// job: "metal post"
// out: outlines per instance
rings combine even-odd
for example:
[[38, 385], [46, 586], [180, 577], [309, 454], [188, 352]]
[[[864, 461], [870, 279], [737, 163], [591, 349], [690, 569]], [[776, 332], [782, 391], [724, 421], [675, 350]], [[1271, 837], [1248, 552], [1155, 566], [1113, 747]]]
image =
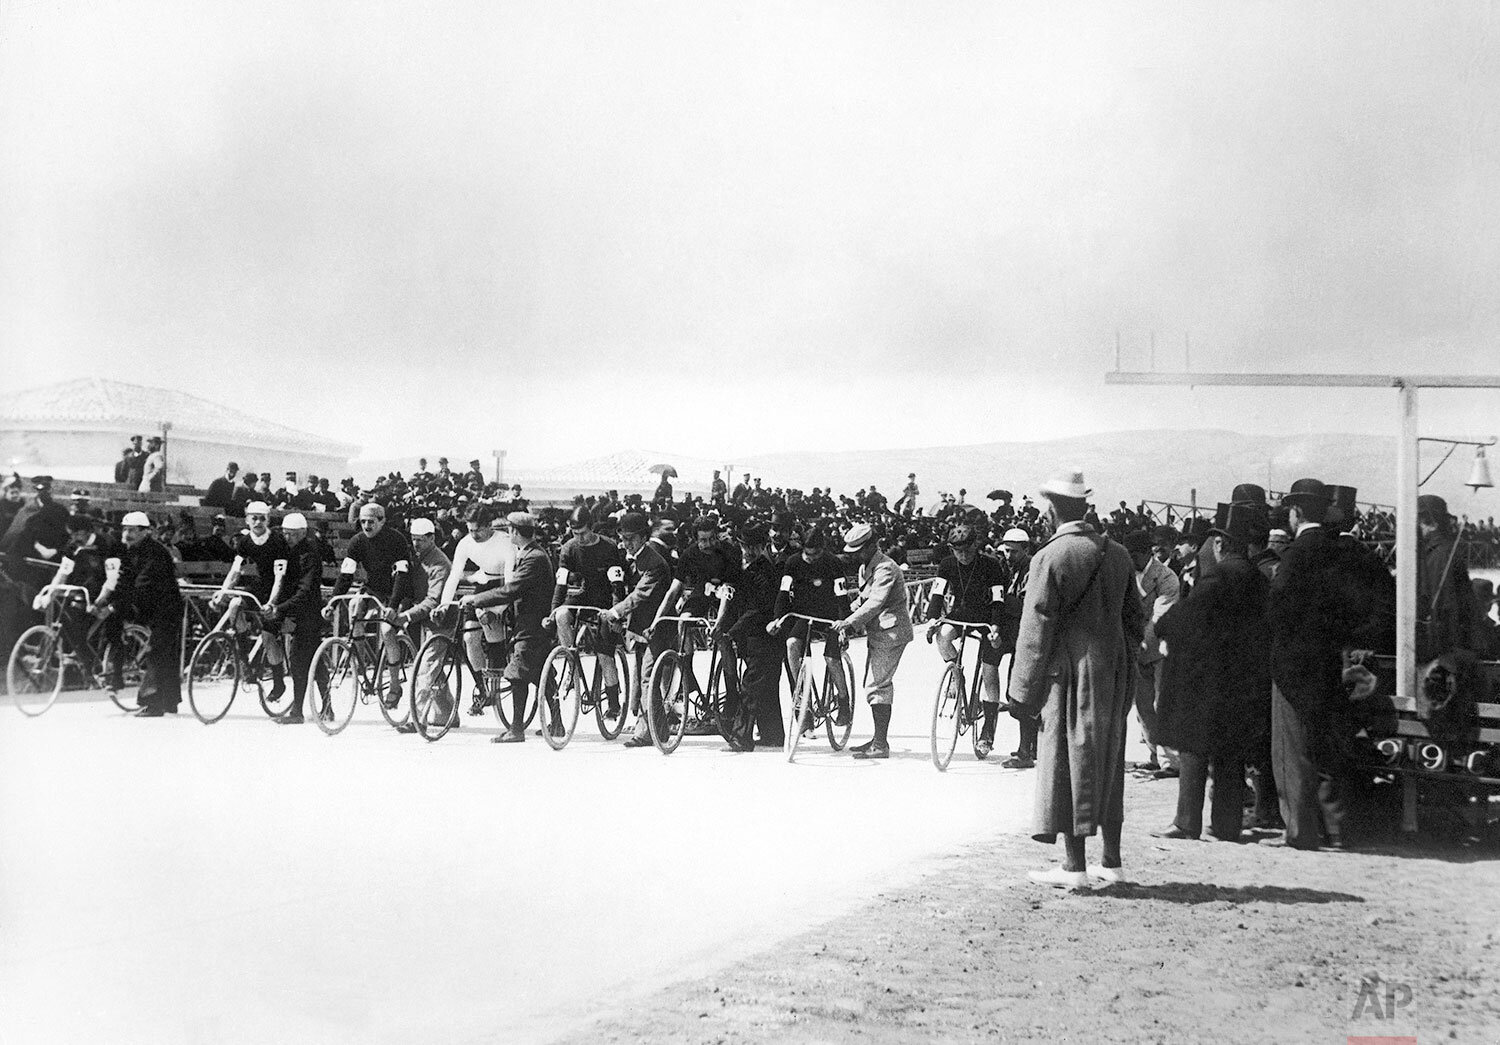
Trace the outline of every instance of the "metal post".
[[1417, 551], [1418, 431], [1417, 386], [1404, 381], [1399, 384], [1401, 427], [1398, 449], [1397, 474], [1396, 580], [1397, 584], [1397, 692], [1400, 697], [1415, 698], [1416, 692]]

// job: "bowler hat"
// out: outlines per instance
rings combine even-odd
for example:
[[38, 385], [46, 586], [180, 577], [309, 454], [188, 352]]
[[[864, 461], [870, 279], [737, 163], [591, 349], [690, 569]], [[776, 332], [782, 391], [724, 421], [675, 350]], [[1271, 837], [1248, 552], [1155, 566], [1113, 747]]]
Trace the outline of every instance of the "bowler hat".
[[1439, 518], [1445, 518], [1448, 514], [1448, 508], [1444, 499], [1437, 495], [1427, 494], [1418, 496], [1417, 503], [1418, 515], [1426, 514]]
[[1264, 488], [1255, 484], [1247, 483], [1236, 485], [1232, 492], [1231, 503], [1246, 503], [1262, 505], [1266, 505], [1266, 494]]
[[619, 534], [648, 535], [650, 530], [649, 522], [645, 515], [637, 512], [627, 512], [620, 518], [618, 528]]
[[1154, 543], [1149, 532], [1142, 530], [1127, 532], [1123, 537], [1121, 542], [1128, 552], [1132, 554], [1147, 554], [1151, 552]]
[[765, 523], [757, 520], [751, 520], [742, 525], [738, 534], [739, 542], [746, 545], [765, 545], [769, 539], [769, 530]]
[[32, 485], [39, 490], [50, 490], [53, 484], [54, 480], [51, 475], [37, 475], [32, 477]]
[[1303, 478], [1294, 482], [1290, 490], [1281, 498], [1281, 503], [1288, 507], [1297, 507], [1307, 505], [1329, 505], [1332, 499], [1327, 486], [1319, 480], [1311, 478]]

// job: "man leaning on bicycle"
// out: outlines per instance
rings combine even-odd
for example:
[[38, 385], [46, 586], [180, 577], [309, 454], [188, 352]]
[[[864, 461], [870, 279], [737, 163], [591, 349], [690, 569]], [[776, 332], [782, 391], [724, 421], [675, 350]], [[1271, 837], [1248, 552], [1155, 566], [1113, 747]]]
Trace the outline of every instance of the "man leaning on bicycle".
[[928, 626], [928, 640], [935, 638], [944, 663], [953, 663], [959, 656], [954, 640], [960, 629], [950, 624], [939, 624], [936, 618], [944, 616], [951, 620], [989, 626], [989, 634], [980, 644], [978, 656], [981, 676], [983, 720], [975, 753], [983, 759], [992, 751], [999, 707], [999, 683], [998, 670], [1002, 655], [999, 641], [1009, 572], [999, 560], [979, 550], [980, 534], [971, 523], [959, 523], [950, 531], [949, 542], [952, 552], [939, 563], [937, 576], [932, 583], [926, 615], [934, 622]]

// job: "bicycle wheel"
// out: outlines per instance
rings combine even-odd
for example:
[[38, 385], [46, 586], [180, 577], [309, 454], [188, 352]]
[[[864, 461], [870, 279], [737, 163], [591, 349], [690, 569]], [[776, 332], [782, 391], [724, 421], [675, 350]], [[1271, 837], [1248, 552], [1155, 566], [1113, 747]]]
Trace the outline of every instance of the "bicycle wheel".
[[104, 687], [110, 698], [121, 710], [132, 712], [138, 709], [138, 691], [143, 672], [143, 659], [149, 647], [150, 632], [140, 624], [126, 624], [123, 630], [123, 647], [109, 650], [109, 657], [121, 657], [121, 687], [117, 689], [108, 684], [109, 665], [106, 665]]
[[786, 730], [785, 747], [788, 762], [793, 761], [803, 732], [812, 726], [813, 706], [818, 697], [808, 664], [809, 657], [804, 657], [793, 693], [792, 705]]
[[[823, 697], [830, 711], [825, 720], [825, 729], [828, 740], [834, 751], [841, 751], [847, 743], [852, 730], [854, 689], [852, 663], [845, 652], [836, 669], [825, 660], [825, 677]], [[833, 679], [835, 670], [842, 672], [848, 703], [843, 726], [836, 723], [837, 709], [840, 696]]]
[[396, 685], [392, 688], [390, 665], [384, 661], [383, 650], [376, 662], [379, 666], [374, 682], [374, 688], [382, 715], [389, 725], [395, 727], [409, 720], [411, 707], [411, 692], [410, 679], [417, 652], [415, 645], [409, 635], [403, 631], [396, 634], [396, 642], [401, 655], [397, 669]]
[[313, 719], [324, 733], [331, 736], [341, 732], [351, 720], [363, 691], [367, 692], [371, 682], [364, 676], [375, 669], [362, 661], [346, 638], [330, 637], [322, 641], [318, 647], [309, 670], [308, 693], [316, 707], [304, 709], [304, 713], [312, 712]]
[[678, 662], [678, 653], [669, 650], [662, 653], [656, 660], [648, 684], [644, 711], [647, 715], [648, 730], [657, 749], [667, 756], [677, 749], [684, 734], [688, 717], [684, 674]]
[[[553, 650], [544, 664], [541, 676], [541, 697], [539, 701], [542, 735], [550, 747], [560, 751], [567, 745], [575, 733], [585, 693], [576, 656], [560, 647]], [[553, 707], [558, 710], [554, 716]]]
[[720, 736], [727, 742], [733, 742], [732, 717], [729, 712], [724, 675], [724, 660], [718, 659], [714, 664], [707, 688], [702, 695], [702, 710], [705, 715], [711, 718]]
[[457, 644], [451, 637], [435, 633], [424, 642], [417, 655], [412, 674], [413, 690], [411, 701], [412, 721], [421, 735], [430, 742], [440, 740], [457, 722], [462, 681], [460, 663], [462, 659]]
[[[500, 669], [493, 669], [484, 674], [482, 684], [492, 698], [492, 707], [503, 730], [510, 731], [514, 717], [511, 690]], [[535, 688], [528, 690], [524, 719], [519, 728], [525, 730], [537, 716], [540, 702], [539, 694]]]
[[624, 651], [617, 648], [612, 655], [615, 664], [618, 689], [615, 715], [609, 715], [609, 701], [605, 693], [605, 684], [600, 656], [594, 656], [592, 665], [586, 665], [577, 660], [579, 674], [589, 683], [590, 698], [593, 702], [596, 723], [602, 737], [607, 740], [613, 740], [621, 736], [629, 716], [630, 693], [629, 678], [629, 661]]
[[934, 764], [939, 771], [945, 771], [950, 763], [955, 749], [958, 736], [963, 727], [966, 697], [961, 672], [956, 664], [950, 664], [945, 670], [934, 698], [931, 729], [931, 753]]
[[50, 708], [60, 693], [63, 681], [62, 654], [59, 635], [46, 625], [35, 625], [24, 631], [12, 650], [7, 666], [7, 684], [13, 700], [20, 711], [29, 716], [38, 716]]
[[236, 639], [232, 634], [224, 631], [213, 631], [200, 640], [190, 659], [188, 667], [188, 702], [195, 716], [206, 725], [216, 723], [228, 713], [241, 686], [244, 665]]
[[267, 655], [267, 644], [273, 641], [278, 643], [282, 641], [278, 633], [269, 637], [263, 632], [252, 649], [247, 659], [249, 669], [247, 680], [256, 690], [259, 704], [266, 715], [271, 718], [276, 718], [288, 711], [292, 705], [295, 690], [291, 683], [288, 660], [284, 645], [281, 646], [283, 660], [279, 665], [271, 663]]

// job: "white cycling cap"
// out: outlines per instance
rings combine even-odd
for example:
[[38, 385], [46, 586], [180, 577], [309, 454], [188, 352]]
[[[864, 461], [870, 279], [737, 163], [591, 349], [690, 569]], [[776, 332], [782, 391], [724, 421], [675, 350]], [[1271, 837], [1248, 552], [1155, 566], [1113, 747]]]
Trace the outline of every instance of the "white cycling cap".
[[1024, 530], [1019, 528], [1012, 528], [1006, 531], [1002, 539], [1001, 543], [1016, 543], [1026, 545], [1030, 543], [1031, 539], [1030, 535]]
[[270, 511], [270, 507], [266, 502], [260, 501], [253, 501], [246, 505], [245, 512], [247, 516], [252, 514], [269, 515]]
[[282, 529], [303, 530], [308, 529], [308, 523], [306, 518], [302, 513], [294, 512], [285, 516], [281, 524]]
[[422, 518], [418, 518], [411, 521], [409, 529], [410, 535], [414, 537], [426, 535], [430, 536], [435, 534], [435, 525], [430, 519]]
[[146, 513], [138, 511], [134, 511], [126, 514], [123, 518], [121, 524], [123, 526], [128, 526], [150, 528], [152, 524], [150, 518]]

